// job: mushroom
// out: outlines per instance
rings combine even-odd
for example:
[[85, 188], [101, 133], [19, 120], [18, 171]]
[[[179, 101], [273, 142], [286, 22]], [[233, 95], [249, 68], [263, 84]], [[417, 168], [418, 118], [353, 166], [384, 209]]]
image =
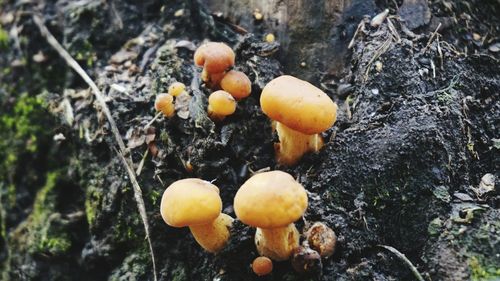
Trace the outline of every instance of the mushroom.
[[266, 256], [278, 261], [285, 260], [289, 258], [292, 253], [293, 249], [299, 246], [299, 233], [293, 222], [299, 219], [303, 214], [307, 207], [308, 200], [306, 192], [302, 185], [294, 180], [292, 176], [287, 173], [280, 171], [271, 171], [257, 174], [248, 179], [239, 189], [236, 194], [234, 200], [234, 209], [237, 216], [243, 223], [257, 228], [255, 236], [255, 244], [260, 255]]
[[215, 253], [222, 249], [228, 241], [230, 234], [229, 230], [233, 222], [233, 218], [221, 212], [222, 206], [222, 202], [219, 193], [219, 189], [214, 185], [209, 182], [195, 178], [189, 178], [176, 181], [169, 186], [163, 194], [160, 209], [161, 215], [164, 221], [169, 225], [173, 227], [183, 227], [188, 226], [196, 241], [208, 252]]
[[224, 76], [220, 82], [220, 85], [222, 89], [230, 93], [236, 100], [240, 100], [249, 96], [251, 92], [251, 82], [247, 75], [242, 72], [234, 70], [231, 70]]
[[322, 263], [320, 254], [316, 251], [308, 247], [301, 246], [294, 249], [291, 261], [292, 266], [296, 272], [303, 274], [312, 275], [317, 275], [321, 274], [322, 268]]
[[171, 96], [176, 97], [178, 96], [183, 92], [184, 92], [186, 87], [185, 84], [184, 84], [180, 82], [175, 82], [171, 84], [168, 89], [168, 94], [173, 95]]
[[319, 134], [332, 126], [336, 120], [337, 105], [322, 91], [308, 82], [298, 79], [292, 76], [285, 75], [274, 79], [265, 86], [260, 97], [260, 102], [263, 112], [270, 118], [276, 122], [275, 126], [280, 142], [275, 144], [275, 148], [278, 162], [285, 165], [294, 165], [306, 152], [318, 152], [324, 144], [322, 138]]
[[225, 117], [234, 113], [236, 109], [236, 102], [234, 98], [228, 93], [222, 90], [214, 92], [209, 96], [208, 103], [208, 115], [212, 120], [217, 121], [222, 121]]
[[330, 257], [334, 253], [336, 246], [337, 238], [335, 232], [330, 228], [321, 222], [315, 222], [309, 229], [306, 233], [306, 240], [309, 246], [320, 254], [321, 257], [326, 258]]
[[226, 74], [226, 72], [216, 73], [211, 73], [209, 74], [204, 68], [201, 74], [201, 75], [201, 77], [202, 81], [206, 83], [209, 88], [215, 89], [219, 88], [219, 84]]
[[273, 265], [272, 260], [266, 257], [262, 256], [260, 256], [255, 259], [252, 263], [252, 269], [256, 275], [260, 276], [264, 276], [267, 275], [271, 273], [273, 269]]
[[194, 61], [197, 66], [201, 66], [210, 74], [217, 73], [221, 73], [225, 71], [229, 68], [233, 66], [235, 62], [235, 54], [230, 47], [223, 43], [214, 42], [210, 42], [200, 46], [194, 53]]
[[155, 100], [155, 104], [154, 106], [156, 110], [162, 112], [164, 116], [171, 118], [175, 113], [175, 107], [173, 101], [173, 96], [169, 94], [162, 93], [157, 95]]

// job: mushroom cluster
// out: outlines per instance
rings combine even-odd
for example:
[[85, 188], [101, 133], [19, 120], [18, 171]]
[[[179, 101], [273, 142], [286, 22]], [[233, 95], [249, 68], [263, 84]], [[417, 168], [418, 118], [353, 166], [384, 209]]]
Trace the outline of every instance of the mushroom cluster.
[[[270, 274], [273, 267], [272, 261], [291, 260], [293, 268], [298, 272], [305, 273], [321, 271], [321, 259], [330, 257], [335, 251], [336, 236], [332, 229], [320, 222], [315, 223], [304, 231], [304, 241], [300, 245], [300, 233], [294, 223], [304, 215], [308, 205], [308, 197], [305, 188], [289, 174], [282, 171], [276, 170], [256, 174], [245, 181], [235, 194], [233, 208], [236, 216], [242, 223], [256, 228], [254, 242], [259, 256], [252, 262], [252, 269], [258, 277]], [[321, 90], [309, 83], [292, 76], [284, 75], [271, 80], [262, 90], [260, 101], [263, 113], [273, 120], [273, 127], [277, 133], [279, 140], [275, 147], [277, 161], [283, 165], [295, 165], [305, 153], [319, 151], [324, 144], [321, 133], [329, 129], [336, 121], [337, 105]], [[163, 220], [172, 227], [189, 227], [193, 236], [200, 246], [210, 253], [219, 253], [229, 241], [233, 217], [222, 213], [222, 203], [218, 187], [209, 182], [196, 178], [180, 179], [169, 185], [163, 193], [160, 209]], [[203, 68], [201, 77], [207, 87], [213, 90], [208, 99], [208, 116], [215, 121], [220, 121], [235, 112], [238, 101], [249, 96], [251, 92], [251, 82], [245, 74], [233, 69], [235, 62], [235, 54], [230, 47], [222, 43], [210, 42], [199, 47], [194, 54], [194, 63]], [[168, 94], [159, 94], [154, 107], [168, 117], [175, 113], [174, 98], [185, 93], [185, 85], [181, 83], [174, 83], [169, 88]]]
[[235, 54], [231, 48], [223, 43], [214, 42], [210, 42], [200, 46], [194, 53], [194, 61], [197, 66], [203, 67], [201, 78], [210, 89], [215, 90], [219, 90], [212, 93], [209, 98], [208, 113], [209, 117], [214, 121], [221, 121], [226, 116], [233, 114], [236, 108], [236, 102], [249, 96], [251, 92], [251, 81], [243, 72], [231, 69], [235, 63]]
[[[307, 194], [303, 186], [299, 183], [288, 173], [276, 170], [256, 174], [249, 178], [238, 190], [234, 198], [233, 207], [237, 217], [243, 223], [256, 228], [254, 242], [260, 257], [256, 258], [252, 264], [252, 270], [259, 276], [267, 275], [273, 270], [272, 260], [281, 261], [291, 259], [293, 268], [299, 273], [309, 273], [321, 271], [321, 259], [330, 257], [335, 249], [336, 237], [334, 232], [320, 221], [312, 225], [305, 233], [305, 241], [300, 245], [300, 234], [294, 223], [302, 217], [307, 208], [308, 202]], [[189, 178], [176, 181], [166, 188], [162, 197], [160, 210], [163, 220], [172, 227], [189, 227], [193, 236], [200, 246], [209, 252], [216, 253], [222, 250], [229, 240], [233, 218], [221, 212], [222, 208], [222, 201], [219, 195], [219, 189], [211, 183], [197, 178]]]
[[186, 86], [180, 82], [175, 82], [170, 85], [168, 89], [168, 93], [162, 93], [157, 95], [156, 97], [154, 106], [156, 110], [162, 112], [165, 117], [170, 118], [175, 114], [175, 106], [174, 99], [179, 97], [183, 95], [189, 95], [186, 90]]

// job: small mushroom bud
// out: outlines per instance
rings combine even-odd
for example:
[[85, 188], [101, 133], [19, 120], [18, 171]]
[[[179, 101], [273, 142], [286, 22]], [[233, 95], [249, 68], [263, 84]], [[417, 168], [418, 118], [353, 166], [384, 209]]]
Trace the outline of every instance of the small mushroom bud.
[[208, 103], [208, 115], [212, 120], [217, 121], [222, 121], [225, 117], [234, 113], [236, 109], [236, 102], [234, 98], [228, 93], [224, 91], [221, 90], [214, 92], [209, 96]]
[[155, 100], [155, 105], [154, 105], [156, 110], [162, 112], [165, 116], [170, 118], [171, 117], [175, 114], [175, 107], [173, 101], [173, 96], [169, 94], [158, 94]]
[[322, 264], [321, 257], [319, 253], [307, 247], [300, 246], [300, 247], [294, 249], [291, 261], [292, 266], [296, 272], [303, 274], [308, 274], [312, 275], [321, 274], [322, 268]]
[[251, 92], [251, 82], [247, 75], [239, 71], [231, 70], [224, 76], [220, 82], [221, 88], [226, 91], [230, 93], [236, 100], [240, 100], [249, 96]]
[[310, 247], [319, 253], [321, 257], [326, 258], [330, 257], [334, 253], [336, 245], [337, 239], [335, 232], [330, 228], [324, 224], [320, 222], [315, 222], [309, 229], [306, 233], [306, 238], [308, 243]]
[[252, 264], [252, 269], [256, 275], [260, 276], [264, 276], [269, 274], [271, 273], [273, 269], [273, 265], [272, 260], [267, 257], [263, 256], [260, 256], [255, 259]]
[[186, 87], [183, 83], [179, 82], [175, 82], [169, 86], [168, 90], [168, 94], [173, 95], [171, 96], [176, 97], [178, 96], [183, 92], [184, 92]]
[[199, 47], [196, 51], [194, 55], [194, 61], [197, 66], [202, 66], [209, 74], [216, 73], [221, 73], [225, 71], [229, 68], [233, 66], [235, 62], [235, 54], [230, 47], [223, 43], [209, 42]]

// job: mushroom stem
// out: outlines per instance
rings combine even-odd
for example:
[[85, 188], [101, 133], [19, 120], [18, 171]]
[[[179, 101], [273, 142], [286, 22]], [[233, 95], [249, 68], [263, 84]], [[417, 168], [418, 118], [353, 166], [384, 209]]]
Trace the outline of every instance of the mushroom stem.
[[308, 135], [292, 129], [286, 126], [280, 122], [276, 122], [276, 129], [280, 142], [275, 144], [276, 157], [279, 163], [286, 165], [294, 165], [305, 153], [310, 152], [318, 152], [322, 147], [324, 143], [322, 137], [318, 134]]
[[224, 247], [228, 240], [230, 235], [230, 230], [232, 223], [234, 219], [228, 215], [221, 213], [215, 220], [210, 223], [206, 224], [198, 225], [190, 225], [189, 227], [193, 236], [198, 243], [208, 252], [215, 253], [219, 251]]
[[265, 256], [277, 261], [281, 261], [289, 259], [294, 249], [299, 246], [299, 233], [294, 224], [292, 223], [284, 227], [281, 227], [269, 229], [257, 228], [255, 236], [255, 243], [258, 251], [260, 255]]

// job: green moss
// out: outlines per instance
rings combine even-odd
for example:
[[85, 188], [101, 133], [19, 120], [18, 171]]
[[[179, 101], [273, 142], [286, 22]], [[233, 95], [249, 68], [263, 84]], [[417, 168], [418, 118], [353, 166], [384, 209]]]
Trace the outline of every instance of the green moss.
[[45, 136], [48, 132], [36, 121], [44, 120], [43, 115], [46, 115], [42, 98], [29, 96], [27, 93], [22, 93], [18, 98], [11, 110], [4, 111], [0, 118], [0, 159], [4, 159], [0, 164], [1, 171], [0, 180], [8, 178], [7, 173], [11, 173], [18, 161], [18, 156], [23, 153], [33, 153], [37, 151], [39, 140], [39, 136]]
[[[16, 98], [15, 104], [10, 104], [0, 99], [0, 105], [2, 108], [2, 113], [0, 116], [0, 182], [4, 183], [0, 188], [0, 194], [4, 195], [2, 199], [3, 206], [7, 211], [16, 205], [16, 182], [14, 181], [16, 177], [18, 163], [31, 163], [34, 156], [43, 140], [50, 139], [49, 132], [40, 125], [45, 120], [47, 115], [45, 111], [43, 102], [41, 98], [30, 96], [25, 92]], [[23, 179], [27, 181], [27, 176], [23, 174]], [[27, 166], [22, 170], [30, 170]]]
[[157, 206], [160, 198], [161, 198], [162, 194], [159, 192], [155, 190], [152, 190], [149, 194], [149, 198], [153, 206]]
[[33, 210], [29, 219], [29, 226], [28, 226], [31, 237], [28, 241], [29, 248], [28, 251], [32, 253], [40, 252], [55, 255], [65, 254], [71, 247], [71, 241], [68, 233], [61, 223], [61, 218], [60, 214], [56, 212], [57, 192], [56, 188], [57, 186], [59, 176], [59, 172], [51, 172], [47, 174], [46, 183], [38, 193], [35, 199]]
[[441, 229], [443, 225], [443, 222], [439, 217], [434, 219], [429, 223], [428, 227], [428, 231], [429, 235], [433, 236], [437, 236], [441, 231]]
[[481, 281], [498, 280], [499, 277], [500, 279], [500, 269], [499, 267], [491, 266], [485, 268], [477, 257], [473, 257], [469, 259], [469, 264], [471, 271], [471, 280], [474, 281]]
[[174, 281], [181, 281], [188, 280], [187, 274], [186, 273], [184, 264], [181, 264], [178, 266], [173, 270], [172, 271], [172, 276], [171, 280]]
[[92, 45], [88, 40], [86, 40], [82, 42], [84, 43], [78, 44], [74, 43], [75, 48], [72, 52], [76, 60], [83, 62], [85, 62], [87, 67], [92, 67], [96, 59], [96, 54]]
[[3, 29], [1, 25], [0, 26], [0, 49], [6, 49], [8, 46], [9, 36], [7, 31]]
[[103, 195], [99, 189], [94, 186], [90, 186], [87, 190], [86, 194], [85, 203], [85, 208], [87, 221], [90, 227], [94, 224], [97, 214], [96, 212], [100, 209], [100, 207], [102, 200]]

